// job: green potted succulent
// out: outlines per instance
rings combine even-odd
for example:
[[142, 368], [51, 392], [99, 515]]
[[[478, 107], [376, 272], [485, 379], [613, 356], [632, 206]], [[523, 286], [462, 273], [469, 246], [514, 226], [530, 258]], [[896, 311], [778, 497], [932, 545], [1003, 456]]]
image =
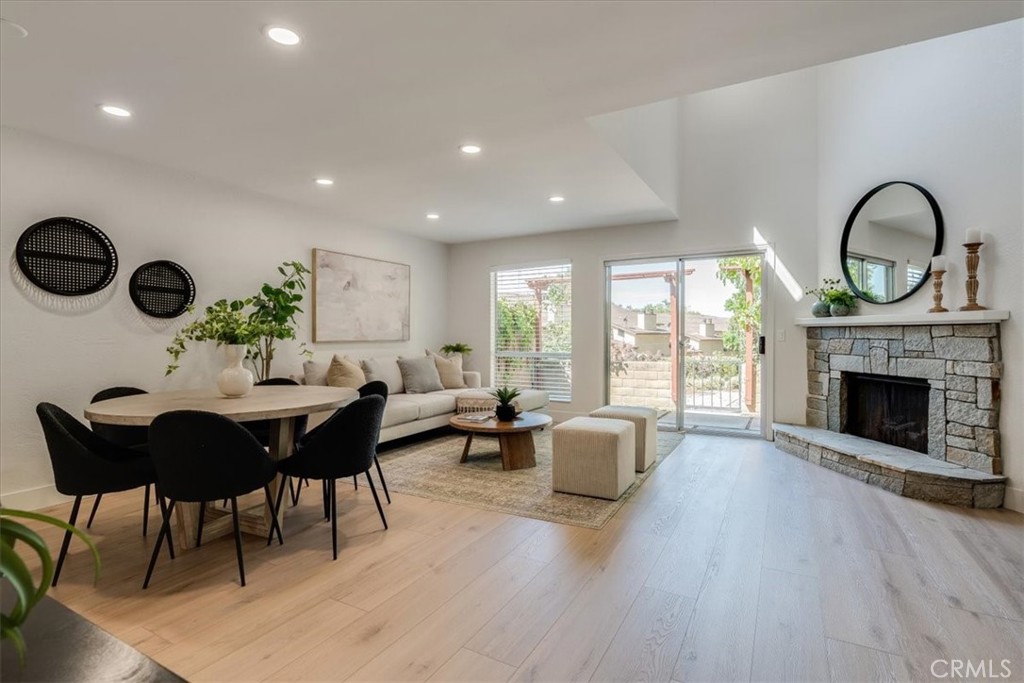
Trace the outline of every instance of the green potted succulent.
[[516, 416], [517, 410], [513, 402], [521, 393], [519, 389], [505, 386], [490, 391], [490, 395], [498, 400], [498, 404], [495, 409], [495, 415], [498, 421], [513, 421]]
[[845, 285], [841, 286], [839, 279], [823, 278], [822, 286], [818, 288], [805, 290], [805, 295], [815, 295], [818, 300], [812, 305], [811, 312], [816, 317], [825, 317], [834, 316], [839, 317], [848, 315], [852, 309], [856, 307], [857, 298]]
[[[92, 540], [80, 530], [59, 519], [39, 513], [0, 507], [0, 575], [13, 587], [16, 599], [9, 612], [0, 614], [0, 639], [12, 641], [20, 660], [24, 665], [26, 647], [21, 631], [22, 626], [35, 606], [45, 595], [49, 588], [54, 572], [54, 563], [48, 547], [39, 534], [13, 518], [31, 519], [69, 531], [85, 543], [93, 556], [95, 575], [98, 580], [100, 568], [100, 559], [98, 550]], [[24, 560], [16, 548], [18, 541], [37, 555], [42, 568], [40, 580], [36, 583]]]

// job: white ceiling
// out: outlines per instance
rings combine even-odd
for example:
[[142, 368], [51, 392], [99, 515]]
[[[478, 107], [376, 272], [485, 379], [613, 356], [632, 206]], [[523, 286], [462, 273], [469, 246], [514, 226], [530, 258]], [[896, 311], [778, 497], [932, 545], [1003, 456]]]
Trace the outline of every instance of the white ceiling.
[[[35, 2], [4, 0], [0, 12], [30, 32], [23, 40], [4, 32], [0, 46], [0, 123], [186, 172], [334, 213], [346, 222], [402, 231], [448, 242], [672, 218], [673, 211], [587, 123], [586, 118], [648, 103], [1020, 17], [1024, 2], [954, 2], [284, 2], [209, 1]], [[302, 46], [288, 49], [266, 41], [260, 30], [269, 23], [290, 26], [304, 36]], [[136, 113], [129, 121], [113, 120], [97, 111], [100, 102], [121, 103]], [[485, 153], [469, 159], [456, 150], [462, 141], [479, 141]], [[311, 181], [320, 174], [336, 179], [334, 187], [321, 189]], [[554, 192], [567, 196], [562, 206], [546, 201]], [[435, 224], [423, 219], [428, 210], [442, 214]]]

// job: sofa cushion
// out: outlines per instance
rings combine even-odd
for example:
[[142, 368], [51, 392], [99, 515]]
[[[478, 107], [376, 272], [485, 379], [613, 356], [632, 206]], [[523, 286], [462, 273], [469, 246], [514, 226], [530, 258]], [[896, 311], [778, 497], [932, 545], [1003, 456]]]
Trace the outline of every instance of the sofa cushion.
[[405, 391], [402, 375], [397, 362], [397, 357], [381, 357], [362, 360], [362, 367], [365, 373], [367, 381], [384, 381], [388, 386], [389, 394], [399, 394]]
[[456, 409], [456, 397], [440, 392], [434, 392], [427, 394], [405, 394], [395, 398], [405, 403], [416, 405], [418, 409], [418, 419], [424, 419], [448, 413], [454, 413]]
[[432, 358], [424, 356], [415, 358], [399, 358], [397, 362], [405, 389], [407, 394], [422, 394], [434, 391], [444, 390], [435, 362]]
[[465, 388], [467, 385], [463, 376], [462, 363], [463, 358], [461, 354], [454, 354], [449, 357], [444, 357], [433, 352], [428, 349], [426, 353], [428, 357], [432, 358], [434, 362], [444, 389], [452, 389]]
[[[492, 410], [498, 401], [490, 394], [491, 389], [467, 389], [457, 394], [458, 412], [471, 412]], [[533, 411], [545, 407], [549, 401], [548, 393], [542, 390], [528, 389], [521, 389], [521, 393], [512, 403], [521, 411]]]
[[359, 364], [346, 357], [334, 355], [329, 367], [327, 377], [327, 385], [335, 387], [342, 387], [358, 389], [366, 383], [366, 376]]
[[403, 394], [401, 395], [389, 395], [386, 405], [382, 423], [382, 428], [415, 421], [419, 418], [419, 406], [414, 402], [407, 401], [408, 395]]
[[311, 386], [326, 386], [327, 382], [329, 367], [329, 363], [310, 361], [304, 361], [303, 366], [304, 384]]

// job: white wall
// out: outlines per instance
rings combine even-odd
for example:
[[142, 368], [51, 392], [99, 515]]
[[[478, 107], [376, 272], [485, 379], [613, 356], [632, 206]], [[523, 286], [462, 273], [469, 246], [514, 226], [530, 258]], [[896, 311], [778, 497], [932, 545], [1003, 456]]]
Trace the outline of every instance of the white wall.
[[[1024, 205], [1024, 152], [1022, 104], [1024, 21], [1015, 21], [855, 58], [820, 67], [819, 136], [819, 253], [822, 276], [841, 277], [838, 255], [840, 234], [826, 226], [841, 226], [859, 197], [885, 180], [910, 180], [928, 188], [941, 208], [947, 232], [943, 252], [949, 256], [949, 271], [945, 278], [944, 305], [952, 310], [966, 302], [963, 240], [966, 227], [981, 227], [986, 243], [982, 250], [979, 301], [988, 307], [1011, 310], [1011, 319], [1002, 324], [1002, 348], [1005, 371], [1002, 383], [1001, 429], [1004, 472], [1011, 480], [1005, 505], [1024, 512], [1024, 375]], [[922, 312], [931, 306], [931, 286], [926, 286], [906, 302], [882, 306], [861, 303], [861, 313]]]
[[[285, 260], [310, 261], [313, 246], [410, 264], [412, 276], [411, 342], [402, 344], [316, 344], [317, 358], [327, 358], [339, 349], [363, 357], [383, 352], [421, 354], [425, 347], [436, 348], [445, 341], [447, 252], [444, 245], [399, 234], [347, 226], [335, 218], [256, 195], [4, 128], [0, 132], [0, 251], [10, 258], [20, 233], [34, 222], [58, 214], [78, 217], [95, 224], [110, 237], [118, 251], [121, 268], [99, 305], [83, 311], [56, 311], [17, 284], [17, 267], [0, 280], [0, 455], [0, 493], [6, 506], [35, 507], [55, 502], [51, 471], [34, 408], [39, 401], [54, 402], [78, 416], [95, 390], [125, 383], [150, 390], [209, 386], [222, 363], [209, 344], [193, 348], [183, 357], [181, 370], [165, 381], [166, 347], [175, 330], [190, 318], [186, 316], [164, 323], [137, 312], [129, 298], [126, 286], [134, 268], [151, 259], [166, 258], [185, 265], [196, 281], [199, 307], [221, 298], [239, 298], [254, 292], [263, 281], [275, 281], [277, 264]], [[275, 375], [286, 375], [302, 369], [296, 346], [279, 350], [273, 369]], [[300, 338], [310, 341], [308, 298]]]
[[[450, 336], [476, 348], [469, 365], [486, 374], [489, 370], [489, 273], [493, 267], [566, 259], [573, 262], [573, 402], [551, 405], [551, 413], [559, 418], [584, 413], [602, 404], [605, 385], [605, 260], [654, 256], [699, 255], [713, 251], [755, 246], [755, 229], [774, 247], [769, 261], [778, 260], [804, 283], [816, 278], [815, 129], [814, 114], [818, 88], [814, 74], [806, 71], [772, 79], [686, 97], [679, 108], [680, 182], [680, 221], [581, 231], [453, 245], [451, 251], [449, 280]], [[769, 266], [764, 278], [769, 340], [775, 338], [771, 326], [776, 319], [786, 338], [774, 345], [774, 366], [782, 373], [805, 372], [805, 351], [802, 332], [791, 324], [799, 307]], [[774, 402], [778, 420], [803, 420], [804, 384], [776, 383]]]
[[[449, 281], [451, 336], [475, 346], [474, 367], [486, 371], [489, 340], [488, 272], [491, 267], [565, 258], [574, 261], [573, 401], [551, 412], [570, 416], [600, 405], [604, 389], [604, 259], [693, 253], [749, 245], [754, 225], [774, 248], [776, 276], [765, 270], [766, 331], [772, 355], [774, 420], [803, 424], [806, 375], [804, 333], [791, 322], [809, 315], [810, 300], [796, 303], [789, 292], [818, 284], [820, 277], [840, 277], [839, 241], [849, 211], [866, 191], [886, 180], [912, 180], [931, 190], [946, 218], [947, 247], [953, 270], [947, 278], [947, 303], [963, 304], [962, 236], [966, 227], [981, 226], [990, 244], [983, 250], [981, 303], [1013, 312], [1002, 333], [1005, 369], [1001, 425], [1005, 473], [1011, 478], [1006, 506], [1024, 511], [1024, 368], [1024, 316], [1022, 170], [1022, 20], [788, 74], [681, 98], [678, 144], [680, 178], [678, 222], [453, 245]], [[862, 312], [921, 312], [932, 304], [927, 286], [906, 302], [883, 307], [862, 304]]]

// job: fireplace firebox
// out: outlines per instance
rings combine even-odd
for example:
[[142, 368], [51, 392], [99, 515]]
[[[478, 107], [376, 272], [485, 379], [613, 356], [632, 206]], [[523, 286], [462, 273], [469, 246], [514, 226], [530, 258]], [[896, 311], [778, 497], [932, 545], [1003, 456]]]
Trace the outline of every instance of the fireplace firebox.
[[841, 395], [845, 398], [841, 411], [840, 431], [862, 437], [927, 454], [929, 445], [928, 436], [929, 408], [929, 382], [925, 379], [847, 372], [841, 375], [842, 383]]

